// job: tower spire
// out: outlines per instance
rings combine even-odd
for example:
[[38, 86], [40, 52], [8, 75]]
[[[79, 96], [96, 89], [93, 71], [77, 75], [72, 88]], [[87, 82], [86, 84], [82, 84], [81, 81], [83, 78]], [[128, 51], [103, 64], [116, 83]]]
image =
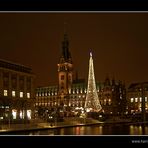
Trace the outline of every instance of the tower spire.
[[[64, 25], [64, 41], [67, 42], [68, 42], [68, 37], [67, 30], [67, 22], [65, 20]], [[68, 43], [68, 44], [69, 44], [70, 43]]]
[[67, 34], [67, 22], [65, 20], [64, 25], [64, 35]]
[[87, 112], [98, 112], [100, 111], [102, 107], [101, 107], [97, 92], [95, 78], [94, 71], [93, 60], [92, 55], [92, 51], [90, 51], [89, 67], [88, 83], [87, 90], [86, 99], [84, 108], [86, 111]]
[[64, 24], [64, 38], [62, 42], [62, 54], [60, 60], [62, 62], [67, 62], [72, 63], [71, 52], [70, 54], [69, 47], [69, 42], [67, 32], [67, 28], [66, 30], [67, 26], [66, 28], [67, 23], [65, 21]]

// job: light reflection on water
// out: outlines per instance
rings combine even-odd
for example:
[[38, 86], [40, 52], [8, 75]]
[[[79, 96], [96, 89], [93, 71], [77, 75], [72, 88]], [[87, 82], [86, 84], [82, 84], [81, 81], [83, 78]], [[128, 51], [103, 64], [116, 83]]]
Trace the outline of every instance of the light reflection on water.
[[102, 125], [84, 126], [70, 127], [54, 129], [45, 130], [31, 131], [22, 132], [12, 133], [15, 135], [47, 135], [51, 136], [52, 135], [148, 135], [148, 125], [133, 125], [115, 124], [109, 124], [107, 125]]
[[130, 128], [130, 133], [128, 134], [133, 135], [148, 135], [148, 126], [138, 125], [140, 126], [135, 125], [131, 125]]
[[[80, 126], [76, 127], [71, 127], [67, 128], [55, 129], [45, 130], [35, 131], [29, 132], [29, 135], [92, 135], [93, 132], [93, 135], [100, 135], [104, 134], [102, 132], [102, 126], [97, 126], [91, 127], [93, 126], [86, 126], [88, 127], [84, 126]], [[22, 133], [25, 134], [27, 134], [27, 132]]]

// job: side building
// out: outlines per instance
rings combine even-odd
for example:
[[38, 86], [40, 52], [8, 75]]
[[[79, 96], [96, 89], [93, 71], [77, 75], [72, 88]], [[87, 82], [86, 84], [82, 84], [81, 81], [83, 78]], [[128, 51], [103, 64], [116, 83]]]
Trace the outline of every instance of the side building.
[[137, 114], [141, 114], [143, 110], [147, 115], [148, 113], [148, 82], [143, 82], [141, 83], [133, 83], [128, 87], [127, 94], [127, 106], [128, 114], [134, 115]]
[[35, 75], [33, 74], [31, 69], [22, 65], [13, 63], [5, 60], [0, 59], [0, 122], [6, 122], [4, 123], [10, 122], [8, 123], [12, 122], [15, 123], [15, 122], [19, 123], [30, 120], [32, 118], [34, 118], [34, 106], [35, 96], [34, 83]]
[[98, 86], [97, 85], [99, 99], [104, 113], [110, 115], [108, 114], [117, 115], [121, 115], [126, 114], [126, 102], [127, 104], [126, 95], [126, 89], [125, 84], [120, 81], [115, 81], [115, 79], [110, 80], [109, 77], [106, 77], [105, 81], [103, 82], [105, 83], [103, 83]]

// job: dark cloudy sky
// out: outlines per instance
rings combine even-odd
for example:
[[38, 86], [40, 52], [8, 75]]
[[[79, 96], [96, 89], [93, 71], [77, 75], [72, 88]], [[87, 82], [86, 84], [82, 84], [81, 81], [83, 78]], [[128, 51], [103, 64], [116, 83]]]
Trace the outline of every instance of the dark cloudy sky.
[[36, 76], [36, 86], [47, 86], [51, 84], [57, 84], [58, 77], [57, 72], [57, 65], [61, 51], [61, 43], [63, 39], [64, 27], [64, 22], [67, 21], [67, 28], [70, 44], [70, 49], [72, 56], [74, 65], [74, 69], [78, 71], [80, 78], [86, 78], [87, 80], [88, 70], [89, 50], [92, 49], [93, 53], [94, 64], [96, 80], [99, 81], [104, 81], [107, 74], [111, 77], [115, 77], [115, 79], [124, 81], [127, 85], [130, 83], [135, 82], [148, 81], [148, 13], [112, 13], [108, 12], [104, 13], [59, 13], [61, 12], [53, 13], [26, 13], [0, 13], [0, 58], [31, 67]]

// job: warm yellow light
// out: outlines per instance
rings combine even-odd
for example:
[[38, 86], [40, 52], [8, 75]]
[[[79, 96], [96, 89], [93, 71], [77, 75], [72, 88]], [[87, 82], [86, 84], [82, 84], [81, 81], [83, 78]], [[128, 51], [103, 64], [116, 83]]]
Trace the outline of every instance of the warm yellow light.
[[135, 98], [135, 102], [138, 102], [138, 98]]
[[23, 92], [20, 92], [20, 98], [23, 98]]
[[131, 104], [134, 100], [134, 98], [131, 98], [130, 102], [131, 100]]
[[27, 98], [30, 98], [30, 93], [27, 93]]
[[27, 110], [27, 118], [30, 119], [31, 119], [31, 110]]
[[8, 96], [8, 90], [4, 90], [4, 96]]
[[12, 112], [13, 119], [16, 119], [17, 110], [13, 109]]
[[16, 95], [15, 91], [12, 91], [12, 97], [15, 97]]

